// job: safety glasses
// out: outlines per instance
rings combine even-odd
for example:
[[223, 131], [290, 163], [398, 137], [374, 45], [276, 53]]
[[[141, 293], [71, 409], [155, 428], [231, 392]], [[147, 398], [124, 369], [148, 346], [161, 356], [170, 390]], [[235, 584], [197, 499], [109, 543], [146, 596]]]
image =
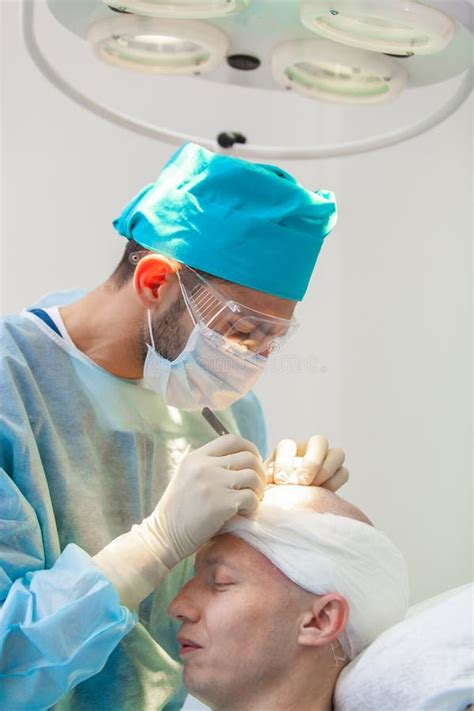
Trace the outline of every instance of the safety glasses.
[[236, 342], [248, 350], [260, 355], [267, 356], [280, 350], [281, 346], [293, 335], [299, 324], [294, 318], [286, 319], [273, 316], [260, 312], [236, 301], [231, 300], [190, 267], [182, 265], [177, 274], [183, 297], [195, 322], [199, 322], [228, 339]]

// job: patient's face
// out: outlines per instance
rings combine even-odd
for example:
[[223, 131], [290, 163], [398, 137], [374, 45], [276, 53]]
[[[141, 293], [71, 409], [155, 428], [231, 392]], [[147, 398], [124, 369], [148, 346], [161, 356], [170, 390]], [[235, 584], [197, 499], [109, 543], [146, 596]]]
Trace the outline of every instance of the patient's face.
[[[184, 681], [189, 691], [202, 700], [217, 706], [229, 699], [238, 697], [246, 687], [263, 691], [294, 665], [301, 651], [297, 641], [299, 622], [308, 608], [308, 599], [313, 597], [286, 578], [270, 561], [244, 541], [228, 533], [216, 537], [200, 549], [196, 557], [196, 575], [182, 589], [169, 606], [169, 614], [183, 622], [177, 638], [185, 638], [200, 647], [181, 646], [181, 655], [184, 662]], [[351, 516], [357, 518], [364, 515], [348, 503], [328, 491], [314, 487], [290, 486], [275, 486], [267, 489], [263, 501], [295, 510], [300, 508]]]
[[280, 675], [284, 675], [297, 650], [297, 620], [302, 608], [299, 589], [294, 585], [262, 555], [242, 540], [227, 533], [213, 539], [200, 550], [196, 558], [196, 575], [182, 589], [169, 606], [169, 614], [183, 622], [177, 639], [183, 637], [201, 646], [197, 648], [181, 647], [180, 655], [184, 662], [184, 683], [191, 693], [205, 701], [218, 705], [242, 692], [246, 685], [263, 690]]

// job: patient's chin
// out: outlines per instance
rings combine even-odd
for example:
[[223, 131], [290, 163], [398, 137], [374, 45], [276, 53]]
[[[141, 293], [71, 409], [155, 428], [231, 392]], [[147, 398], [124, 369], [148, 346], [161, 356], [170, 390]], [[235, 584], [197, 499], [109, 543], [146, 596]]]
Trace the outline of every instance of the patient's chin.
[[186, 665], [183, 672], [183, 681], [187, 692], [207, 706], [211, 706], [213, 701], [210, 684], [205, 683], [203, 680], [198, 680], [195, 673], [192, 672]]

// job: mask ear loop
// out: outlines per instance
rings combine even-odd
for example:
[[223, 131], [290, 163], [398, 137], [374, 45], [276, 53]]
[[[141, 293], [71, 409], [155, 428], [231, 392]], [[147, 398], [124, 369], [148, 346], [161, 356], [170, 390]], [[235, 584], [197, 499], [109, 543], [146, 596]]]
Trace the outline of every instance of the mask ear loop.
[[147, 315], [149, 332], [152, 344], [153, 351], [154, 350], [156, 350], [155, 345], [152, 328], [151, 314], [151, 310], [149, 308], [147, 311]]
[[[183, 284], [178, 270], [176, 274], [180, 288], [181, 294], [188, 312], [192, 320], [194, 325], [196, 326], [198, 322], [193, 312], [185, 286]], [[185, 267], [194, 273], [196, 273], [191, 268]], [[200, 276], [197, 273], [196, 276]]]

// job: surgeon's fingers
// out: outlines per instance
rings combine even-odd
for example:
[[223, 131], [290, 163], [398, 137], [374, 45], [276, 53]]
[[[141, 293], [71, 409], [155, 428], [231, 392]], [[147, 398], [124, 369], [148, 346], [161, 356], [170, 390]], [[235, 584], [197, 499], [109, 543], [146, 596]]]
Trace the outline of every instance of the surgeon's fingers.
[[261, 480], [263, 487], [267, 482], [267, 475], [260, 457], [249, 451], [243, 451], [220, 457], [219, 456], [218, 465], [226, 469], [238, 471], [239, 470], [250, 469], [255, 471]]
[[288, 484], [294, 471], [295, 462], [295, 458], [297, 450], [297, 446], [296, 442], [290, 439], [283, 439], [278, 444], [276, 448], [273, 469], [273, 479], [276, 484]]
[[261, 457], [257, 447], [254, 443], [240, 436], [232, 434], [228, 434], [216, 438], [201, 447], [198, 451], [209, 456], [213, 456], [218, 457], [239, 452], [246, 451], [252, 452], [261, 459]]
[[243, 490], [248, 489], [254, 491], [260, 501], [265, 493], [265, 484], [257, 473], [252, 469], [245, 469], [238, 472], [238, 475], [234, 478], [233, 489], [238, 490]]
[[337, 472], [322, 485], [322, 488], [335, 492], [340, 488], [348, 481], [349, 477], [349, 470], [345, 467], [341, 467]]
[[244, 489], [242, 490], [236, 490], [235, 493], [237, 501], [237, 513], [243, 515], [250, 514], [256, 511], [258, 507], [259, 503], [259, 499], [255, 492], [249, 489]]
[[263, 462], [263, 466], [266, 473], [267, 481], [267, 485], [274, 484], [274, 480], [273, 475], [274, 471], [275, 449]]
[[337, 472], [342, 465], [345, 459], [345, 454], [343, 450], [338, 448], [329, 449], [329, 450], [323, 463], [312, 483], [317, 486], [321, 486]]
[[298, 470], [298, 483], [302, 485], [307, 485], [316, 484], [315, 480], [319, 473], [328, 453], [328, 439], [320, 435], [313, 435], [307, 442], [305, 452], [300, 444], [298, 451], [304, 456]]

